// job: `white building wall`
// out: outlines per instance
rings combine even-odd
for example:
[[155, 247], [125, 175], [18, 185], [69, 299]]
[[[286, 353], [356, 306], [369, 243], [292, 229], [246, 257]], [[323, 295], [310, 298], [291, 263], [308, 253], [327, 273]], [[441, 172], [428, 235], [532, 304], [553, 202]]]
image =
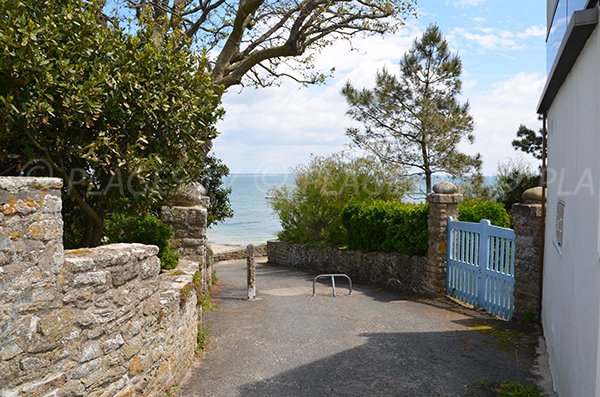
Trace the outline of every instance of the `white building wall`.
[[[548, 197], [542, 321], [549, 354], [552, 373], [556, 391], [562, 396], [584, 397], [589, 396], [600, 396], [599, 372], [598, 362], [600, 353], [598, 347], [600, 324], [600, 275], [599, 246], [600, 204], [599, 196], [600, 182], [600, 68], [600, 31], [596, 28], [555, 99], [548, 113], [549, 151]], [[565, 203], [564, 236], [562, 251], [556, 247], [556, 212], [558, 199]]]

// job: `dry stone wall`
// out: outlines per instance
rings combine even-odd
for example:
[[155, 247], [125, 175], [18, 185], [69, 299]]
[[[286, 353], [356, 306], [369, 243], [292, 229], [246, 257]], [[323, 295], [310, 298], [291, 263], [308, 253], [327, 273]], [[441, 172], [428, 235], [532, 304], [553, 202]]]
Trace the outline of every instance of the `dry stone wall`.
[[304, 245], [278, 241], [267, 241], [268, 260], [269, 264], [285, 265], [321, 273], [344, 273], [350, 276], [354, 282], [380, 286], [389, 289], [405, 293], [428, 294], [426, 275], [424, 270], [428, 262], [427, 257], [413, 256], [394, 253], [368, 252], [345, 250], [334, 248], [326, 248], [308, 247]]
[[[455, 220], [458, 219], [458, 205], [463, 199], [463, 195], [457, 192], [456, 187], [446, 182], [442, 182], [434, 185], [434, 192], [428, 195], [427, 200], [429, 205], [428, 220], [428, 248], [427, 255], [429, 259], [425, 272], [427, 273], [427, 288], [432, 294], [445, 295], [447, 255], [447, 238], [448, 216], [452, 216]], [[440, 186], [446, 189], [438, 189]]]
[[209, 197], [202, 197], [202, 205], [184, 206], [165, 206], [161, 208], [161, 220], [173, 229], [174, 235], [170, 242], [175, 248], [176, 252], [183, 257], [191, 259], [198, 263], [198, 270], [203, 281], [203, 292], [210, 287], [212, 278], [212, 263], [206, 260], [207, 256], [207, 240], [206, 236], [207, 222], [207, 208], [209, 204]]
[[0, 178], [0, 396], [161, 396], [182, 377], [193, 360], [197, 329], [198, 308], [191, 274], [172, 276], [161, 274], [157, 247], [138, 244], [116, 244], [90, 249], [63, 251], [60, 190], [62, 180], [47, 178]]
[[438, 296], [445, 296], [447, 223], [448, 216], [458, 217], [458, 204], [464, 199], [455, 186], [446, 182], [442, 182], [434, 186], [434, 193], [428, 195], [427, 200], [429, 205], [428, 220], [428, 247], [427, 256], [412, 256], [396, 253], [350, 251], [333, 248], [318, 248], [277, 241], [269, 241], [267, 245], [269, 263], [293, 266], [315, 271], [329, 273], [334, 272], [346, 273], [354, 280], [402, 292]]
[[541, 284], [543, 261], [544, 220], [542, 216], [542, 205], [539, 203], [513, 204], [511, 215], [516, 237], [515, 243], [516, 247], [515, 254], [515, 289], [514, 293], [515, 307], [513, 318], [519, 321], [530, 321], [539, 320], [539, 314], [541, 303]]

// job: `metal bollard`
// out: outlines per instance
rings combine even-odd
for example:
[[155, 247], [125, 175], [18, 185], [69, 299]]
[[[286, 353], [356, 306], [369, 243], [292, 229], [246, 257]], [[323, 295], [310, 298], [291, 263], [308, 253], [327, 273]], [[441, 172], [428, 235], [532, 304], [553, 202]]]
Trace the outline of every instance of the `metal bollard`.
[[250, 244], [246, 248], [247, 260], [247, 299], [255, 299], [256, 295], [256, 286], [255, 282], [256, 272], [255, 249], [254, 245]]

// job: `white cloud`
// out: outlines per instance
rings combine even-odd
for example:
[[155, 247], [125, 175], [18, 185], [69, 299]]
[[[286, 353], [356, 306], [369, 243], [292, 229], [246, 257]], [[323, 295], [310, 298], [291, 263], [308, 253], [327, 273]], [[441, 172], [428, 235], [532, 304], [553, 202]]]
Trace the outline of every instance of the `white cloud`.
[[488, 0], [453, 0], [455, 1], [451, 1], [451, 2], [455, 7], [462, 8], [478, 6], [486, 2]]
[[[339, 43], [322, 51], [315, 59], [318, 71], [336, 67], [336, 76], [327, 86], [302, 88], [290, 81], [281, 86], [258, 90], [246, 89], [239, 94], [235, 88], [225, 95], [223, 103], [228, 113], [218, 127], [223, 134], [215, 140], [215, 152], [236, 173], [271, 173], [286, 172], [295, 165], [308, 162], [310, 154], [325, 155], [342, 150], [349, 141], [345, 134], [346, 128], [355, 124], [346, 114], [347, 106], [340, 92], [342, 85], [349, 80], [357, 87], [371, 87], [376, 71], [384, 67], [396, 73], [399, 59], [425, 29], [415, 23], [407, 26], [397, 35], [368, 37], [354, 42], [359, 51], [351, 51], [346, 43]], [[505, 70], [512, 70], [512, 77], [498, 78], [466, 64], [463, 79], [464, 98], [469, 98], [475, 123], [476, 144], [461, 146], [461, 150], [470, 153], [481, 152], [484, 162], [484, 174], [494, 174], [498, 162], [515, 154], [511, 144], [519, 124], [524, 123], [537, 130], [539, 124], [534, 111], [546, 78], [540, 73], [517, 73], [523, 69], [521, 64], [515, 66], [513, 61], [507, 61]], [[538, 27], [532, 26], [526, 29], [512, 32], [495, 28], [482, 27], [469, 31], [463, 28], [456, 28], [451, 31], [453, 38], [448, 37], [453, 46], [465, 53], [465, 43], [471, 43], [486, 51], [500, 48], [519, 49], [526, 45], [525, 39], [539, 36], [543, 30]], [[475, 69], [478, 73], [470, 74], [468, 69]]]
[[386, 36], [371, 36], [355, 42], [356, 51], [351, 51], [348, 44], [341, 42], [324, 50], [315, 58], [317, 70], [327, 70], [336, 66], [335, 78], [325, 87], [309, 87], [301, 88], [294, 82], [284, 82], [282, 86], [256, 90], [247, 88], [240, 93], [234, 89], [226, 94], [223, 101], [227, 114], [218, 127], [222, 134], [214, 142], [214, 151], [235, 173], [266, 172], [285, 172], [295, 165], [308, 162], [309, 154], [324, 155], [342, 150], [349, 140], [345, 135], [346, 128], [354, 124], [345, 114], [347, 109], [346, 103], [340, 92], [347, 80], [357, 87], [368, 87], [373, 85], [376, 72], [384, 67], [394, 72], [399, 60], [422, 30], [413, 25], [408, 25], [398, 34]]
[[513, 139], [520, 124], [525, 124], [537, 131], [541, 123], [537, 120], [536, 109], [545, 81], [545, 76], [540, 73], [520, 73], [510, 78], [492, 85], [491, 89], [470, 95], [471, 113], [475, 120], [475, 130], [476, 142], [472, 145], [465, 145], [461, 148], [470, 153], [477, 152], [481, 153], [484, 161], [484, 174], [489, 175], [494, 174], [498, 163], [505, 160], [509, 157], [514, 156], [515, 152], [511, 145]]
[[517, 35], [518, 38], [523, 39], [533, 37], [545, 37], [547, 32], [546, 28], [542, 26], [538, 25], [533, 26], [529, 27], [522, 32], [518, 32]]
[[500, 50], [509, 50], [513, 51], [520, 50], [527, 48], [523, 41], [530, 38], [544, 37], [545, 33], [545, 27], [537, 26], [531, 26], [521, 31], [513, 31], [502, 29], [478, 26], [472, 30], [468, 30], [463, 27], [457, 27], [451, 30], [452, 37], [461, 38], [476, 45], [481, 51]]

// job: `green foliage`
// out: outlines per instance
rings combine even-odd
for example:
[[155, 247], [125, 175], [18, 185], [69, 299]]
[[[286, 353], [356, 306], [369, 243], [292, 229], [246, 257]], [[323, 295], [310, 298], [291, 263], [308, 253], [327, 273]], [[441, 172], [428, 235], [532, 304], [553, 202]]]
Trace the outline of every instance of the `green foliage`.
[[534, 172], [528, 164], [522, 161], [509, 159], [507, 162], [499, 164], [496, 176], [496, 184], [493, 188], [493, 195], [495, 200], [503, 204], [509, 211], [513, 204], [521, 202], [523, 193], [528, 189], [532, 187], [540, 186], [541, 179], [540, 175]]
[[[212, 295], [210, 291], [202, 292], [202, 277], [199, 271], [196, 271], [193, 276], [193, 286], [195, 287], [197, 294], [197, 305], [201, 307], [204, 312], [214, 310], [214, 305], [212, 301]], [[213, 281], [214, 286], [218, 280], [216, 280], [216, 276], [214, 276]]]
[[199, 179], [211, 141], [217, 135], [215, 124], [224, 112], [220, 109], [221, 89], [213, 83], [205, 54], [192, 49], [190, 40], [176, 28], [156, 41], [154, 24], [144, 22], [133, 34], [110, 26], [101, 20], [97, 3], [80, 0], [0, 0], [0, 151], [0, 173], [57, 176], [64, 179], [64, 211], [66, 220], [80, 224], [82, 229], [71, 234], [81, 240], [76, 245], [98, 245], [101, 241], [104, 216], [120, 205], [124, 211], [144, 211], [170, 198], [183, 185]]
[[517, 382], [507, 382], [500, 385], [499, 396], [502, 397], [542, 397], [543, 395], [542, 391], [533, 384], [524, 384]]
[[516, 149], [530, 154], [537, 159], [540, 160], [542, 159], [543, 144], [543, 139], [542, 130], [540, 129], [538, 133], [526, 127], [525, 125], [521, 124], [518, 129], [516, 134], [517, 138], [512, 141], [512, 146]]
[[217, 274], [216, 271], [213, 270], [212, 274], [211, 275], [211, 285], [217, 285], [219, 283], [219, 279]]
[[385, 200], [400, 199], [409, 189], [410, 183], [395, 171], [393, 167], [386, 167], [376, 160], [365, 158], [351, 158], [342, 152], [328, 157], [313, 157], [307, 166], [300, 165], [293, 170], [296, 185], [293, 189], [285, 187], [274, 189], [270, 194], [271, 198], [270, 203], [280, 219], [283, 230], [277, 235], [281, 240], [305, 244], [312, 244], [320, 246], [343, 246], [347, 244], [347, 233], [342, 223], [341, 212], [349, 202], [379, 199]]
[[202, 277], [199, 271], [197, 270], [193, 275], [193, 284], [196, 289], [196, 290], [200, 290], [202, 281]]
[[349, 128], [346, 133], [358, 147], [374, 154], [385, 162], [406, 167], [410, 172], [424, 177], [426, 184], [426, 192], [431, 193], [433, 174], [443, 172], [460, 178], [479, 170], [481, 163], [480, 156], [461, 153], [457, 148], [463, 140], [473, 143], [473, 120], [469, 113], [469, 103], [460, 104], [462, 63], [458, 55], [451, 53], [441, 31], [433, 24], [401, 59], [399, 78], [385, 69], [377, 73], [375, 88], [358, 90], [348, 82], [342, 91], [349, 106], [348, 115], [362, 124], [363, 128]]
[[179, 304], [180, 308], [183, 308], [188, 301], [192, 294], [194, 290], [192, 283], [184, 285], [180, 291], [180, 300]]
[[233, 216], [233, 210], [230, 203], [229, 196], [231, 192], [231, 187], [223, 187], [223, 177], [229, 175], [229, 169], [221, 160], [217, 158], [211, 153], [206, 158], [205, 165], [200, 177], [199, 182], [205, 187], [210, 198], [210, 209], [208, 212], [208, 226], [215, 224], [228, 218]]
[[525, 384], [515, 381], [508, 381], [501, 384], [484, 380], [479, 380], [467, 387], [467, 392], [464, 397], [496, 396], [497, 397], [541, 397], [544, 395], [542, 391], [533, 384]]
[[488, 219], [492, 225], [508, 228], [511, 226], [511, 222], [510, 217], [503, 204], [494, 202], [475, 199], [468, 199], [459, 204], [459, 217], [460, 221], [471, 222], [477, 223], [483, 219]]
[[428, 240], [427, 222], [428, 208], [427, 204], [409, 204], [397, 202], [373, 201], [367, 202], [355, 202], [348, 205], [344, 208], [342, 215], [343, 224], [348, 233], [348, 246], [352, 249], [371, 251], [396, 252], [411, 255], [426, 255]]
[[315, 54], [338, 41], [378, 33], [393, 33], [403, 26], [406, 18], [411, 15], [416, 15], [416, 0], [380, 0], [358, 1], [337, 0], [319, 1], [306, 0], [296, 1], [248, 1], [234, 2], [221, 0], [183, 1], [159, 1], [153, 0], [113, 1], [107, 2], [104, 10], [109, 13], [109, 20], [121, 20], [134, 14], [138, 18], [153, 18], [156, 22], [156, 34], [159, 38], [175, 27], [180, 27], [200, 47], [207, 47], [213, 57], [212, 73], [215, 79], [226, 87], [242, 83], [262, 87], [277, 83], [281, 77], [289, 77], [299, 83], [324, 83], [325, 77], [315, 65]]
[[212, 294], [209, 292], [205, 292], [207, 293], [202, 293], [198, 295], [197, 305], [201, 307], [203, 312], [211, 311], [215, 309], [215, 307], [212, 301]]
[[205, 325], [201, 323], [198, 327], [196, 344], [196, 348], [195, 351], [197, 355], [201, 353], [207, 346], [209, 341], [209, 333], [208, 329]]
[[485, 185], [484, 176], [479, 172], [472, 173], [473, 174], [458, 178], [454, 178], [453, 183], [455, 183], [460, 191], [467, 200], [472, 198], [482, 200], [492, 200], [492, 189], [488, 186]]
[[141, 216], [132, 216], [118, 213], [109, 215], [104, 224], [105, 228], [104, 232], [109, 243], [138, 243], [156, 245], [159, 249], [158, 257], [160, 258], [162, 268], [167, 270], [176, 268], [179, 262], [179, 255], [174, 252], [173, 247], [168, 243], [173, 234], [172, 229], [161, 221], [158, 217], [148, 213]]

